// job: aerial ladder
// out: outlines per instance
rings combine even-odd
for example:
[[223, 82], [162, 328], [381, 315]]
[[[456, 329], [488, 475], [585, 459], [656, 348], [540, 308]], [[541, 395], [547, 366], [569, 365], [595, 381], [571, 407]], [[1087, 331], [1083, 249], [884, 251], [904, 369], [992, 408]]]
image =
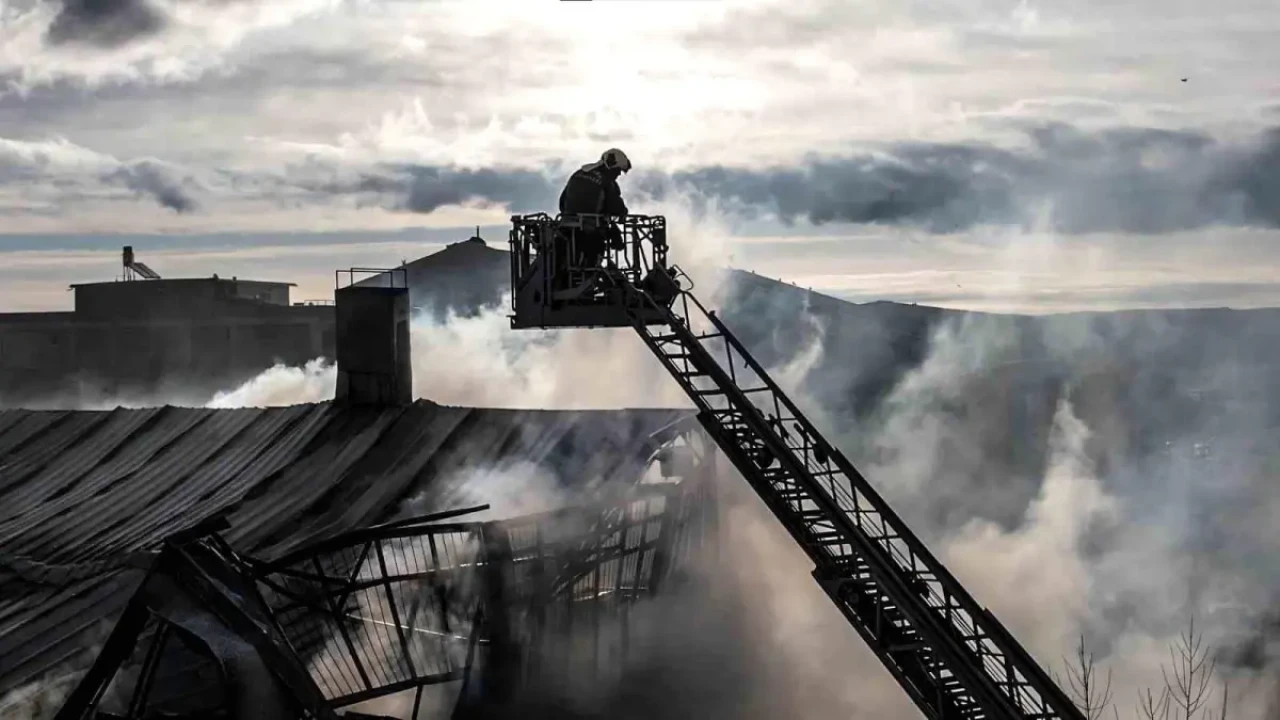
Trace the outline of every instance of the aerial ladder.
[[928, 719], [935, 720], [1085, 719], [1082, 713], [990, 611], [978, 603], [910, 530], [839, 450], [828, 443], [712, 309], [706, 309], [692, 293], [692, 282], [677, 266], [667, 264], [666, 220], [659, 216], [551, 216], [542, 213], [511, 218], [512, 328], [632, 327], [696, 406], [700, 424], [814, 563], [813, 577]]

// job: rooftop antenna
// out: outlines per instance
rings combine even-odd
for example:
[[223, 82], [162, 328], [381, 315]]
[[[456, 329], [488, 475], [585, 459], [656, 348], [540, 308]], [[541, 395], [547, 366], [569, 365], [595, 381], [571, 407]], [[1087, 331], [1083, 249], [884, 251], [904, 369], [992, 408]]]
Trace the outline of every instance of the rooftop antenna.
[[160, 279], [160, 275], [150, 268], [144, 263], [135, 260], [134, 254], [132, 246], [124, 246], [122, 254], [125, 281], [132, 281], [141, 279], [154, 280]]

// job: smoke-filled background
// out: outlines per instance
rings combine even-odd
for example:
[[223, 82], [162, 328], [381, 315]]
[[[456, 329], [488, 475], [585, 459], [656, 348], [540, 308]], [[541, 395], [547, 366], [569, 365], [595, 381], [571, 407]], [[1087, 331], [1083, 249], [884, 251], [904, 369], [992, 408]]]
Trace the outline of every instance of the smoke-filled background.
[[[753, 0], [731, 3], [567, 3], [527, 0], [409, 3], [386, 0], [285, 0], [269, 3], [151, 0], [0, 0], [0, 308], [16, 311], [66, 308], [66, 283], [107, 279], [120, 244], [133, 244], [167, 276], [236, 275], [298, 281], [295, 300], [325, 296], [335, 267], [397, 264], [482, 225], [486, 239], [500, 238], [509, 213], [550, 209], [567, 172], [612, 145], [627, 149], [637, 166], [622, 184], [633, 209], [670, 217], [675, 256], [756, 354], [966, 584], [1059, 677], [1080, 636], [1113, 677], [1113, 701], [1126, 717], [1140, 688], [1161, 686], [1170, 648], [1193, 616], [1216, 662], [1208, 707], [1217, 710], [1228, 682], [1230, 718], [1275, 718], [1280, 595], [1276, 531], [1280, 373], [1275, 369], [1280, 305], [1280, 85], [1280, 7], [1268, 0], [1098, 2]], [[635, 689], [658, 688], [692, 714], [912, 717], [915, 711], [814, 585], [802, 556], [732, 473], [725, 553], [635, 675], [652, 679], [597, 699], [616, 711], [647, 707]], [[415, 393], [441, 403], [513, 407], [685, 406], [678, 389], [629, 331], [510, 332], [503, 307], [453, 307], [426, 299], [413, 328]], [[332, 398], [335, 373], [325, 358], [298, 367], [279, 367], [215, 395], [178, 386], [143, 396], [89, 396], [76, 389], [46, 402], [104, 408], [169, 402], [229, 407]], [[560, 501], [522, 468], [480, 469], [456, 482], [476, 493], [499, 493], [513, 513]]]
[[[1064, 684], [1080, 637], [1112, 680], [1112, 699], [1123, 715], [1136, 709], [1139, 689], [1162, 687], [1172, 648], [1193, 617], [1216, 669], [1207, 705], [1218, 711], [1228, 682], [1230, 718], [1274, 718], [1278, 664], [1274, 609], [1280, 596], [1275, 555], [1277, 409], [1271, 399], [1277, 373], [1269, 364], [1276, 338], [1248, 312], [1115, 313], [1029, 317], [952, 313], [901, 305], [850, 305], [716, 265], [736, 245], [717, 209], [683, 201], [654, 206], [672, 221], [673, 254], [697, 280], [699, 296], [722, 313], [811, 417], [838, 443], [944, 562]], [[810, 578], [806, 559], [735, 473], [726, 471], [723, 550], [691, 587], [650, 610], [663, 618], [618, 687], [596, 687], [579, 710], [628, 718], [665, 714], [755, 718], [802, 714], [811, 717], [915, 717], [917, 711]], [[415, 395], [447, 404], [507, 407], [687, 407], [689, 403], [632, 331], [510, 331], [505, 303], [478, 308], [435, 308], [429, 288], [416, 288], [412, 339]], [[552, 480], [527, 467], [487, 468], [480, 462], [474, 474], [440, 480], [454, 492], [453, 503], [492, 502], [498, 514], [540, 511], [567, 502]], [[278, 367], [206, 401], [215, 408], [325, 401], [333, 396], [335, 368], [321, 358], [302, 367]], [[374, 704], [382, 712], [406, 712], [399, 699]]]

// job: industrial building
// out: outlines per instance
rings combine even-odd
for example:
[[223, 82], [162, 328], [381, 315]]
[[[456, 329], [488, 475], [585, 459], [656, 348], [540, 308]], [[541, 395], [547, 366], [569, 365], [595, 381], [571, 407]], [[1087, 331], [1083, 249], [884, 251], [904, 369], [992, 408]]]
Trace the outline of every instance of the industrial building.
[[[497, 307], [502, 303], [504, 294], [510, 290], [511, 257], [508, 252], [491, 247], [481, 236], [478, 227], [474, 236], [462, 241], [451, 243], [439, 251], [407, 262], [395, 268], [398, 277], [410, 288], [415, 310], [436, 319], [442, 319], [449, 311], [463, 316], [471, 315], [486, 307]], [[389, 283], [394, 279], [390, 275], [382, 274], [360, 279], [356, 284], [364, 286]]]
[[[331, 301], [296, 301], [290, 296], [293, 283], [220, 277], [166, 278], [136, 258], [131, 246], [122, 251], [122, 274], [114, 281], [73, 283], [74, 305], [70, 312], [0, 313], [0, 407], [60, 407], [111, 404], [122, 401], [144, 405], [160, 399], [201, 404], [217, 392], [233, 388], [277, 364], [299, 366], [318, 358], [335, 359], [337, 318]], [[416, 310], [437, 316], [451, 310], [463, 314], [500, 303], [509, 267], [507, 253], [488, 247], [478, 235], [398, 267], [398, 280], [412, 288]], [[387, 274], [354, 276], [350, 284], [365, 287], [389, 282]]]
[[71, 312], [0, 313], [0, 407], [17, 407], [35, 403], [64, 405], [118, 398], [187, 395], [192, 401], [244, 381], [277, 363], [300, 364], [317, 357], [331, 357], [335, 344], [333, 307], [290, 303], [291, 283], [227, 278], [163, 278], [133, 257], [132, 247], [123, 251], [123, 276], [116, 281], [73, 284], [74, 304]]

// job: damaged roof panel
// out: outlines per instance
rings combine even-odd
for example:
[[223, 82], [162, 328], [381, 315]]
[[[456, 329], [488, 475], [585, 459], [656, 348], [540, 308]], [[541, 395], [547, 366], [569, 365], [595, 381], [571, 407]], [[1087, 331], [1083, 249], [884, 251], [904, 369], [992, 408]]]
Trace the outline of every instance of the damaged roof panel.
[[651, 436], [693, 416], [686, 410], [564, 411], [459, 409], [422, 401], [403, 407], [359, 407], [324, 403], [285, 407], [220, 410], [170, 407], [105, 411], [0, 411], [0, 696], [90, 649], [129, 597], [141, 574], [128, 570], [141, 566], [163, 537], [225, 512], [232, 527], [225, 535], [237, 549], [270, 559], [306, 543], [389, 518], [430, 479], [439, 482], [466, 470], [532, 462], [568, 486], [620, 473], [638, 472], [655, 446]]

